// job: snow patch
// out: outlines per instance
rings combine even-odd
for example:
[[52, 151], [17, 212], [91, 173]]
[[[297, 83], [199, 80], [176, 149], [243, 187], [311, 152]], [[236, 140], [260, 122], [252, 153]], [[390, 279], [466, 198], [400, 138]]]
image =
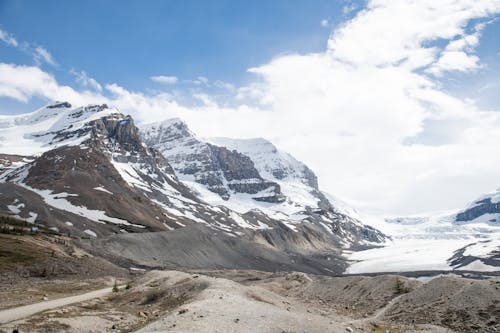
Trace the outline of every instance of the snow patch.
[[95, 190], [107, 193], [113, 195], [113, 193], [101, 186], [97, 186], [99, 187], [92, 188]]
[[476, 257], [483, 258], [487, 257], [490, 253], [496, 250], [500, 250], [500, 239], [496, 239], [498, 240], [494, 240], [480, 241], [474, 244], [468, 245], [465, 250], [463, 254], [465, 256], [472, 256]]
[[50, 190], [43, 190], [35, 189], [25, 184], [18, 184], [25, 188], [36, 193], [42, 197], [46, 204], [55, 208], [73, 213], [74, 214], [79, 215], [98, 223], [104, 224], [108, 222], [121, 225], [127, 225], [142, 228], [146, 228], [143, 226], [134, 224], [122, 219], [107, 216], [103, 211], [88, 209], [87, 207], [74, 205], [64, 198], [71, 196], [77, 196], [74, 194], [69, 194], [64, 192], [55, 194]]
[[24, 206], [25, 208], [25, 204], [24, 203], [20, 203], [16, 205], [17, 199], [16, 200], [12, 205], [7, 205], [7, 207], [11, 212], [15, 214], [19, 214]]
[[87, 229], [83, 231], [84, 233], [93, 237], [97, 238], [97, 234], [94, 231]]
[[500, 267], [491, 266], [484, 263], [480, 260], [478, 259], [465, 266], [456, 269], [459, 270], [475, 271], [482, 272], [491, 272], [498, 271]]

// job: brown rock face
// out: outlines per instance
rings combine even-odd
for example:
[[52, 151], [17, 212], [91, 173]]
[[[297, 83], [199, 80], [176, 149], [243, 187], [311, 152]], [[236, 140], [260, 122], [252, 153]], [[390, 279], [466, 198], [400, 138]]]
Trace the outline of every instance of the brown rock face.
[[142, 132], [142, 137], [145, 143], [156, 148], [164, 154], [178, 173], [185, 175], [192, 175], [196, 182], [207, 186], [209, 190], [220, 195], [225, 200], [229, 199], [232, 194], [237, 193], [255, 194], [254, 200], [270, 202], [281, 202], [285, 200], [277, 183], [263, 179], [249, 157], [233, 150], [200, 141], [187, 127], [185, 123], [179, 120], [174, 120], [166, 123], [147, 127]]

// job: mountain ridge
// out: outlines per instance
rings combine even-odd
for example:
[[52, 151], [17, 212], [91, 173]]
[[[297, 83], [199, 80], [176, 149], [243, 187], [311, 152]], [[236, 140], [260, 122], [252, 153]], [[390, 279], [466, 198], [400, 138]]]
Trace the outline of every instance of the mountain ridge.
[[[278, 178], [266, 179], [260, 175], [251, 157], [235, 150], [200, 141], [189, 131], [170, 132], [173, 136], [164, 141], [178, 147], [179, 138], [203, 147], [210, 154], [208, 159], [184, 155], [185, 159], [200, 167], [208, 160], [214, 177], [222, 176], [222, 184], [229, 196], [226, 200], [216, 191], [205, 190], [219, 197], [221, 202], [216, 204], [195, 189], [181, 177], [176, 160], [153, 145], [144, 142], [141, 130], [136, 127], [132, 117], [124, 115], [104, 104], [73, 107], [68, 103], [58, 102], [26, 115], [0, 118], [0, 127], [7, 135], [0, 139], [0, 154], [5, 152], [0, 160], [0, 213], [17, 217], [34, 224], [43, 224], [55, 231], [81, 238], [89, 238], [95, 249], [106, 250], [102, 245], [111, 237], [124, 246], [133, 246], [134, 259], [139, 263], [146, 254], [140, 250], [150, 238], [139, 235], [164, 231], [162, 242], [170, 242], [181, 250], [191, 246], [181, 237], [176, 237], [172, 230], [182, 229], [186, 236], [201, 239], [215, 238], [207, 244], [199, 244], [199, 254], [208, 251], [223, 251], [228, 242], [218, 238], [229, 237], [245, 239], [245, 245], [239, 251], [247, 251], [248, 262], [241, 262], [241, 267], [251, 267], [259, 262], [257, 245], [266, 249], [268, 258], [278, 258], [284, 267], [310, 271], [314, 268], [326, 274], [340, 273], [347, 265], [340, 255], [340, 248], [360, 245], [379, 244], [387, 239], [385, 235], [344, 214], [335, 211], [331, 204], [325, 207], [298, 205], [294, 211], [278, 214], [280, 207], [294, 203], [289, 192], [287, 197], [282, 192]], [[236, 210], [229, 204], [234, 197], [245, 195], [253, 203], [251, 209]], [[213, 259], [222, 264], [235, 265], [235, 261], [222, 256]], [[203, 266], [211, 263], [201, 259], [193, 261]], [[9, 154], [19, 147], [26, 154]], [[159, 251], [168, 258], [170, 254], [160, 247]], [[208, 249], [208, 244], [222, 248]], [[211, 182], [205, 182], [199, 186], [209, 186]], [[272, 259], [265, 267], [272, 268]], [[109, 254], [118, 261], [119, 255]]]

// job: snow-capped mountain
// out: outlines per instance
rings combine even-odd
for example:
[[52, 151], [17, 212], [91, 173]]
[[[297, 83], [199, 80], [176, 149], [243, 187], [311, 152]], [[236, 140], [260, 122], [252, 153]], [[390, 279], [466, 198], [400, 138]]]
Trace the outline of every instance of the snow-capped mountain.
[[353, 262], [347, 271], [351, 273], [386, 272], [401, 270], [413, 271], [418, 270], [439, 270], [482, 271], [487, 272], [500, 270], [500, 191], [497, 191], [481, 196], [470, 204], [465, 209], [426, 216], [392, 217], [371, 224], [392, 237], [392, 241], [386, 247], [368, 250], [355, 253], [349, 252], [345, 253]]
[[0, 127], [1, 131], [0, 140], [0, 151], [5, 154], [27, 156], [39, 154], [52, 149], [62, 146], [77, 146], [86, 140], [90, 138], [89, 127], [89, 123], [94, 120], [107, 116], [115, 115], [119, 113], [116, 109], [109, 108], [105, 105], [90, 105], [85, 107], [73, 108], [68, 102], [61, 102], [49, 105], [32, 113], [18, 116], [0, 116]]
[[450, 265], [456, 269], [467, 270], [494, 271], [500, 270], [500, 189], [481, 196], [475, 200], [467, 207], [454, 215], [454, 224], [467, 228], [472, 228], [481, 232], [485, 236], [478, 238], [476, 242], [469, 244], [454, 252], [453, 256], [449, 259]]
[[144, 126], [141, 130], [144, 142], [148, 145], [154, 147], [164, 154], [175, 169], [182, 180], [195, 182], [203, 185], [210, 191], [219, 195], [222, 200], [229, 200], [232, 193], [245, 193], [254, 200], [266, 202], [279, 202], [283, 200], [278, 184], [264, 180], [254, 166], [253, 162], [246, 156], [234, 151], [198, 140], [194, 134], [188, 129], [186, 124], [179, 119], [171, 119], [161, 123]]
[[490, 225], [495, 225], [500, 226], [500, 188], [495, 191], [491, 193], [486, 194], [482, 196], [477, 199], [467, 207], [456, 215], [455, 220], [458, 223], [484, 223]]
[[178, 119], [171, 119], [163, 122], [145, 125], [141, 129], [143, 139], [146, 144], [162, 152], [170, 162], [178, 178], [194, 191], [201, 199], [213, 205], [222, 205], [242, 214], [254, 211], [260, 211], [270, 218], [281, 222], [292, 230], [298, 225], [305, 223], [322, 227], [327, 232], [336, 237], [339, 243], [345, 245], [354, 243], [361, 239], [380, 243], [385, 237], [372, 228], [366, 226], [354, 218], [337, 210], [327, 198], [318, 188], [317, 178], [308, 167], [291, 156], [279, 150], [269, 141], [262, 139], [239, 140], [224, 138], [214, 138], [203, 141], [190, 131], [185, 123]]
[[[211, 259], [205, 255], [212, 250], [220, 262], [211, 263], [218, 267], [265, 267], [270, 270], [277, 259], [283, 267], [317, 272], [339, 272], [346, 266], [339, 254], [340, 247], [383, 242], [387, 238], [382, 233], [337, 210], [318, 189], [314, 174], [301, 163], [280, 152], [275, 156], [268, 152], [271, 160], [279, 157], [279, 164], [270, 174], [256, 157], [218, 145], [197, 139], [181, 121], [175, 120], [143, 129], [141, 136], [132, 118], [106, 105], [91, 105], [77, 108], [63, 102], [49, 105], [30, 114], [0, 117], [0, 214], [12, 215], [32, 223], [44, 224], [56, 231], [74, 236], [103, 239], [111, 235], [128, 234], [126, 238], [114, 238], [121, 246], [137, 249], [134, 253], [138, 258], [147, 254], [139, 250], [150, 237], [134, 236], [147, 232], [168, 232], [159, 239], [172, 242], [180, 250], [195, 251], [190, 258], [194, 266], [201, 267]], [[182, 230], [182, 237], [206, 239], [208, 244], [181, 241], [175, 230]], [[226, 247], [233, 242], [231, 237], [240, 239], [237, 253]], [[176, 261], [165, 253], [162, 264]], [[248, 258], [243, 263], [234, 258]], [[158, 264], [159, 257], [150, 259]], [[155, 251], [163, 251], [160, 245]]]

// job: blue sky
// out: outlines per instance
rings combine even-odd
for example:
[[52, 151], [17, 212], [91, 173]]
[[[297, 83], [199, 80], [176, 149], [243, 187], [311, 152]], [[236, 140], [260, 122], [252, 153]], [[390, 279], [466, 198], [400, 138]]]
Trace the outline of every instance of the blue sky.
[[500, 139], [500, 0], [413, 0], [217, 1], [0, 1], [0, 114], [7, 115], [32, 111], [53, 100], [67, 100], [74, 104], [107, 103], [134, 117], [138, 124], [180, 116], [199, 136], [264, 137], [308, 164], [318, 174], [321, 187], [360, 209], [379, 214], [415, 214], [432, 211], [461, 208], [480, 194], [500, 187], [500, 155], [497, 150]]
[[[11, 33], [19, 40], [43, 46], [52, 54], [57, 65], [49, 67], [50, 72], [55, 74], [61, 83], [73, 84], [74, 76], [69, 73], [70, 69], [83, 70], [100, 82], [114, 82], [133, 90], [159, 87], [148, 77], [161, 74], [175, 76], [181, 80], [193, 80], [200, 76], [240, 85], [249, 79], [248, 68], [260, 65], [278, 55], [290, 52], [319, 52], [324, 50], [332, 26], [341, 22], [347, 16], [341, 11], [347, 4], [342, 1], [233, 1], [117, 1], [4, 1], [0, 2], [0, 27]], [[31, 55], [3, 43], [0, 47], [2, 60], [6, 62], [23, 63], [32, 63]], [[329, 21], [325, 27], [320, 24], [325, 18]]]

